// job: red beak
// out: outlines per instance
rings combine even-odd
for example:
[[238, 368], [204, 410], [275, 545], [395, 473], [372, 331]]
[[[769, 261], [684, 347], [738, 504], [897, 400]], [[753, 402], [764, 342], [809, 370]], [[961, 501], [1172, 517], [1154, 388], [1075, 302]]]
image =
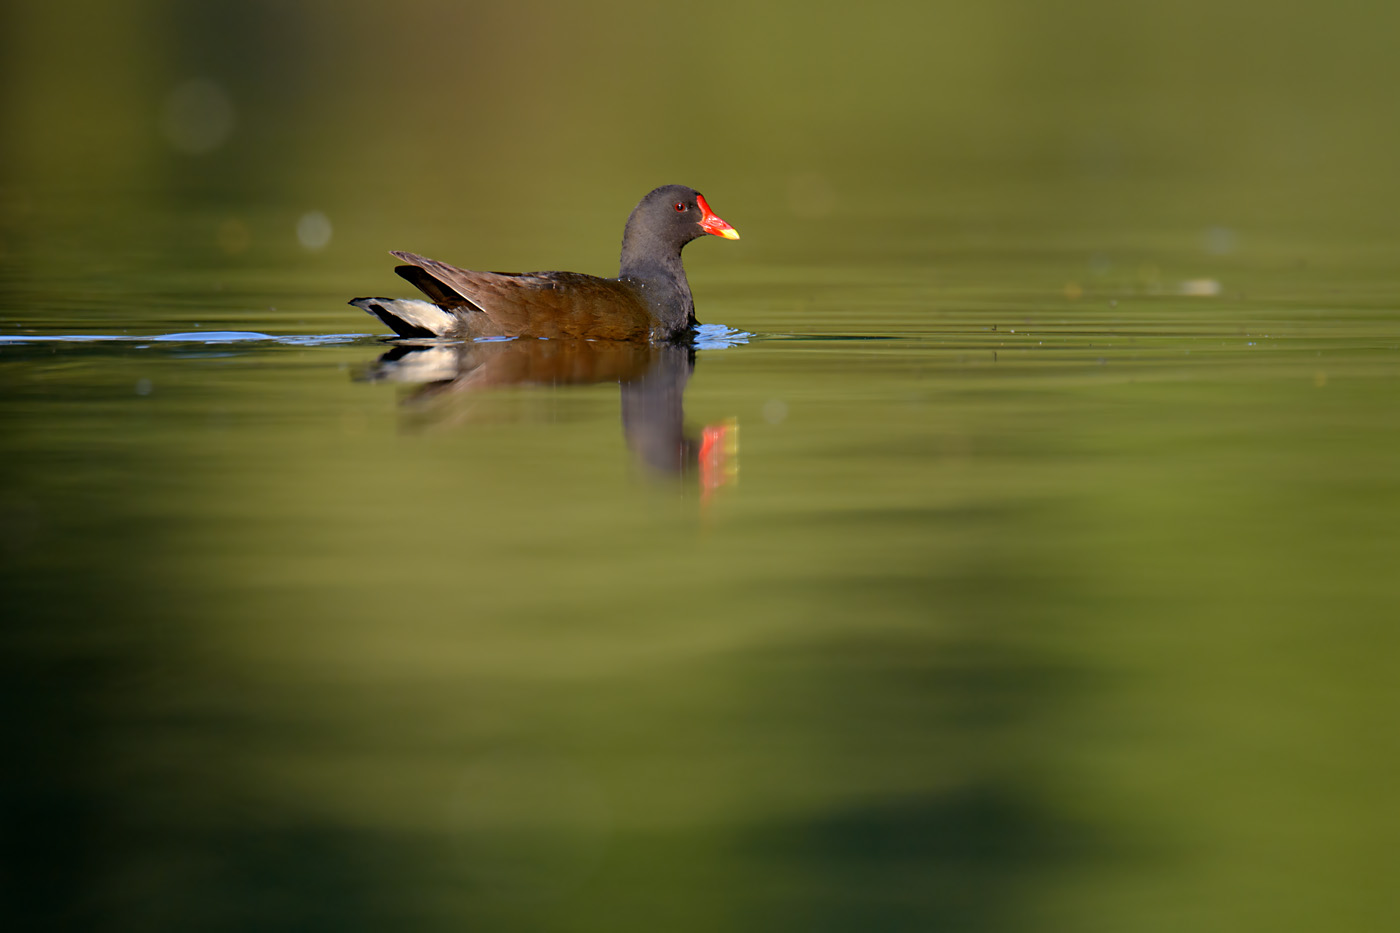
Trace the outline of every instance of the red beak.
[[703, 213], [702, 219], [698, 223], [705, 233], [722, 237], [728, 239], [736, 240], [740, 238], [739, 234], [734, 228], [713, 212], [703, 197], [697, 194], [697, 202]]

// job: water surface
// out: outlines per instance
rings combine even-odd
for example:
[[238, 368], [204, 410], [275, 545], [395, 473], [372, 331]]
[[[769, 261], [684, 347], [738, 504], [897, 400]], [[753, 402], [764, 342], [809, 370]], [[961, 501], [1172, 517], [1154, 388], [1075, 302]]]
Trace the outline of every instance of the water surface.
[[[333, 304], [296, 334], [167, 332], [134, 308], [123, 340], [37, 340], [24, 327], [4, 341], [6, 629], [12, 748], [27, 750], [9, 790], [25, 816], [10, 830], [12, 903], [22, 918], [63, 900], [76, 910], [175, 928], [397, 922], [614, 928], [642, 889], [654, 906], [643, 926], [695, 929], [766, 924], [1006, 927], [1103, 908], [1135, 917], [1158, 898], [1192, 897], [1166, 914], [1222, 913], [1245, 927], [1287, 924], [1286, 913], [1383, 908], [1364, 866], [1385, 856], [1394, 641], [1400, 330], [1361, 280], [1342, 296], [1293, 268], [1290, 301], [1233, 294], [1187, 295], [1169, 278], [1045, 288], [993, 245], [968, 266], [999, 269], [988, 286], [944, 285], [917, 266], [833, 269], [790, 310], [707, 256], [705, 318], [753, 329], [747, 343], [677, 353], [659, 389], [622, 370], [452, 386], [438, 370], [385, 375], [375, 324]], [[237, 318], [190, 307], [215, 327], [292, 330], [278, 312]], [[729, 432], [707, 470], [697, 448], [713, 428]], [[628, 403], [674, 405], [650, 430]], [[690, 453], [686, 464], [648, 455], [650, 443]]]

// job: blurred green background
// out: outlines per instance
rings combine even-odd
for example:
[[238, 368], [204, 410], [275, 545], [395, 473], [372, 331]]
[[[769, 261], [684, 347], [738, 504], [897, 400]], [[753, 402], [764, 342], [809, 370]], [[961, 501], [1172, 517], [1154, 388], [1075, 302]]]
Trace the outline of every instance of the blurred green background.
[[[754, 233], [732, 262], [817, 263], [890, 258], [892, 225], [903, 257], [949, 227], [983, 234], [1015, 225], [1028, 244], [1129, 232], [1144, 236], [1218, 226], [1273, 238], [1331, 236], [1334, 245], [1393, 240], [1399, 132], [1390, 93], [1397, 82], [1396, 8], [1368, 0], [1262, 6], [1248, 2], [1106, 3], [663, 4], [198, 2], [127, 3], [6, 4], [3, 9], [5, 248], [48, 280], [58, 271], [81, 278], [94, 263], [117, 262], [150, 292], [161, 290], [168, 251], [201, 268], [227, 260], [307, 263], [291, 233], [305, 211], [324, 212], [335, 231], [317, 266], [338, 275], [372, 266], [386, 248], [410, 248], [498, 269], [545, 264], [604, 272], [616, 262], [616, 229], [643, 191], [671, 180], [693, 185]], [[125, 204], [172, 214], [162, 223], [99, 222]]]
[[[1400, 815], [1394, 799], [1400, 477], [1400, 182], [1400, 7], [1372, 2], [571, 4], [160, 2], [0, 4], [0, 544], [3, 566], [0, 923], [11, 929], [960, 930], [1381, 930], [1400, 907], [1388, 880]], [[379, 326], [343, 301], [364, 293], [404, 294], [386, 250], [409, 249], [477, 268], [613, 272], [625, 214], [655, 184], [693, 184], [744, 238], [693, 244], [685, 256], [701, 319], [753, 332], [750, 344], [700, 352], [685, 401], [693, 426], [739, 420], [739, 479], [716, 491], [650, 474], [626, 452], [616, 385], [520, 387], [419, 407], [393, 386], [356, 381], [381, 351]], [[251, 330], [291, 340], [246, 345], [34, 340], [88, 334], [147, 336], [199, 330]]]

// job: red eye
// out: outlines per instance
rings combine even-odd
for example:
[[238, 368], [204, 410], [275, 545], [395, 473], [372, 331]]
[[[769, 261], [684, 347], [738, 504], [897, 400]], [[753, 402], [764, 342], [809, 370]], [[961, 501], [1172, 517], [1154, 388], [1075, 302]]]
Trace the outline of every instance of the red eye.
[[686, 210], [686, 206], [683, 202], [679, 202], [674, 205], [675, 210], [678, 212], [683, 212]]

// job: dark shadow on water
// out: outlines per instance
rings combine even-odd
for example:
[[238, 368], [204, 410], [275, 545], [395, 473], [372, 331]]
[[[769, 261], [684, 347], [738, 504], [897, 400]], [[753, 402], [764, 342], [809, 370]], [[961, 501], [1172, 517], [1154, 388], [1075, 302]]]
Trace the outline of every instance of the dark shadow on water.
[[[800, 928], [825, 931], [908, 930], [1002, 931], [1026, 928], [1025, 886], [1056, 866], [1063, 870], [1103, 856], [1104, 840], [1057, 817], [1054, 807], [1039, 805], [1015, 784], [975, 783], [932, 795], [871, 802], [798, 822], [753, 828], [747, 840], [752, 851], [803, 881]], [[759, 905], [756, 917], [767, 912]]]
[[[179, 529], [143, 518], [140, 503], [109, 505], [105, 516], [126, 528], [131, 537], [74, 548], [72, 538], [100, 538], [84, 504], [42, 496], [27, 544], [13, 547], [0, 574], [8, 609], [0, 637], [0, 749], [0, 915], [7, 930], [375, 930], [412, 918], [417, 908], [383, 883], [399, 866], [426, 859], [402, 840], [376, 838], [256, 799], [240, 783], [241, 724], [220, 715], [192, 714], [171, 697], [182, 689], [187, 665], [203, 683], [216, 680], [187, 639], [186, 609], [150, 576], [139, 543], [179, 534]], [[0, 478], [41, 488], [26, 467], [10, 466]]]
[[[837, 788], [858, 788], [874, 774], [880, 777], [862, 793], [838, 793], [820, 804], [757, 818], [737, 832], [733, 852], [752, 862], [768, 883], [746, 887], [741, 895], [752, 929], [924, 931], [947, 930], [982, 933], [1058, 927], [1041, 916], [1047, 894], [1063, 878], [1093, 876], [1109, 865], [1140, 866], [1161, 856], [1130, 828], [1094, 819], [1054, 738], [1099, 686], [1088, 671], [1039, 650], [1023, 633], [1048, 630], [1055, 620], [1025, 608], [1068, 599], [1067, 585], [1053, 576], [1031, 580], [972, 551], [935, 572], [854, 574], [816, 584], [822, 608], [809, 623], [819, 627], [858, 611], [869, 634], [848, 627], [840, 634], [776, 646], [745, 658], [744, 681], [764, 685], [751, 700], [758, 729], [784, 735], [785, 740], [808, 750], [808, 766]], [[930, 606], [926, 625], [909, 629], [901, 606]], [[898, 628], [879, 631], [886, 614]]]

